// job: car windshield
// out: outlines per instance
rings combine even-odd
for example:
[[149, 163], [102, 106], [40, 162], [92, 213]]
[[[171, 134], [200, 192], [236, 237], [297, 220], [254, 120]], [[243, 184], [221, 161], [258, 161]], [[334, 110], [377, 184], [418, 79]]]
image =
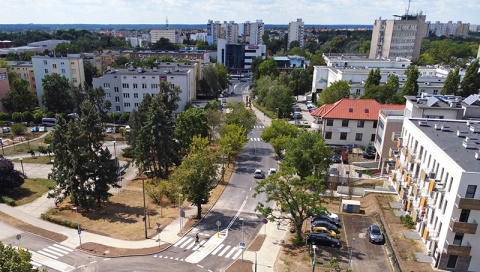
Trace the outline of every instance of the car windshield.
[[380, 230], [378, 228], [374, 227], [372, 227], [371, 232], [371, 233], [375, 235], [379, 235], [380, 234]]

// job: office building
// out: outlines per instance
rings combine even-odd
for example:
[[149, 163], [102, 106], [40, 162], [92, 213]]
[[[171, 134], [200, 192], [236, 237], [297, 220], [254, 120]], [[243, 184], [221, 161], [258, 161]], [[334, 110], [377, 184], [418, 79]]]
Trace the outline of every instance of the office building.
[[180, 39], [180, 33], [178, 30], [166, 29], [152, 29], [150, 32], [150, 40], [152, 44], [156, 43], [158, 41], [162, 38], [166, 38], [167, 39], [173, 44], [177, 44], [182, 42]]
[[304, 29], [304, 23], [300, 17], [297, 21], [291, 22], [289, 23], [288, 30], [288, 46], [290, 46], [291, 42], [296, 41], [300, 42], [299, 43], [300, 47], [304, 47], [304, 34], [305, 36]]
[[251, 69], [251, 65], [254, 58], [259, 57], [265, 60], [266, 56], [266, 45], [254, 45], [234, 44], [230, 44], [224, 39], [219, 39], [217, 46], [217, 61], [225, 66], [228, 70], [232, 71], [237, 70], [246, 70]]
[[427, 34], [428, 28], [426, 22], [425, 23], [426, 16], [421, 13], [414, 15], [405, 14], [400, 16], [396, 15], [394, 20], [382, 20], [381, 18], [375, 21], [372, 33], [371, 45], [369, 58], [374, 59], [379, 59], [383, 58], [388, 59], [394, 59], [398, 57], [413, 60], [419, 58], [422, 40]]

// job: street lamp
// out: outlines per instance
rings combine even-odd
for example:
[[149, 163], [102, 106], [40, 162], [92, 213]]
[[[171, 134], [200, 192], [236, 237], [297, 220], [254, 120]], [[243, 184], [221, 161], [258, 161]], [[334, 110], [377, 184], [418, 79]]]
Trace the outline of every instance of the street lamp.
[[81, 231], [79, 221], [78, 211], [78, 207], [74, 207], [73, 209], [75, 210], [77, 222], [77, 230], [79, 238], [80, 248], [82, 248], [81, 235]]
[[352, 243], [350, 249], [350, 254], [348, 267], [347, 271], [350, 270], [351, 266], [352, 257], [353, 251], [353, 246], [355, 239], [356, 238], [352, 238]]
[[[119, 166], [117, 157], [116, 148], [116, 141], [113, 141], [114, 149], [115, 164], [116, 170], [116, 180], [118, 183], [119, 177]], [[118, 192], [122, 191], [121, 190], [121, 188], [118, 188]]]
[[[244, 236], [244, 219], [242, 218], [239, 219], [242, 221], [242, 225], [241, 229], [242, 233], [242, 241], [243, 245], [245, 243]], [[243, 254], [245, 250], [245, 248], [243, 248], [242, 251], [242, 262], [243, 260]]]
[[180, 224], [180, 233], [182, 230], [183, 225], [182, 222], [182, 208], [180, 203], [181, 201], [182, 196], [183, 198], [183, 194], [180, 193], [178, 196], [179, 196], [178, 199], [179, 212]]
[[[144, 175], [143, 174], [142, 177], [142, 191], [143, 195], [144, 213], [144, 217], [143, 217], [145, 233], [145, 238], [148, 239], [147, 230], [147, 221], [146, 206], [145, 189]], [[144, 174], [152, 173], [151, 172], [151, 171], [144, 171]]]
[[21, 165], [22, 169], [22, 174], [25, 175], [24, 170], [23, 162], [23, 158], [20, 158]]
[[47, 144], [47, 150], [49, 158], [50, 164], [51, 162], [50, 147], [50, 144]]
[[312, 267], [312, 272], [316, 271], [315, 270], [316, 260], [316, 249], [317, 249], [316, 245], [314, 245], [312, 246], [313, 250], [313, 254]]

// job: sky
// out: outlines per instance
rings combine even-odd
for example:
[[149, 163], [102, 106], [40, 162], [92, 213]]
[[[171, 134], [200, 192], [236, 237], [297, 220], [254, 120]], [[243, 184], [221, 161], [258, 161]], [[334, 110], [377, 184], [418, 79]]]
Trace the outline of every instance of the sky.
[[[150, 24], [164, 25], [167, 17], [170, 24], [206, 24], [209, 18], [215, 21], [234, 21], [238, 23], [260, 19], [266, 24], [280, 24], [285, 25], [301, 17], [306, 25], [313, 24], [329, 25], [334, 24], [354, 24], [373, 25], [376, 18], [393, 19], [393, 15], [405, 14], [408, 4], [408, 0], [259, 0], [147, 0], [28, 0], [2, 0], [0, 19], [0, 24]], [[460, 21], [472, 24], [480, 24], [480, 0], [464, 0], [460, 1], [444, 0], [412, 0], [410, 6], [410, 12], [417, 13], [421, 11], [426, 15], [427, 21], [454, 22]]]

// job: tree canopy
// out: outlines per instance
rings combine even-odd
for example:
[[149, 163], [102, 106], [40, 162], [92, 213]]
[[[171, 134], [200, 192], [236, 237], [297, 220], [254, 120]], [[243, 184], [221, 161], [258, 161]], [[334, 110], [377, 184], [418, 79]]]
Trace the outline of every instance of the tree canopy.
[[38, 101], [37, 97], [34, 92], [30, 90], [28, 82], [24, 79], [19, 78], [12, 80], [11, 88], [4, 98], [0, 99], [5, 108], [10, 112], [16, 112], [33, 111], [38, 105]]
[[191, 108], [177, 115], [175, 122], [175, 137], [178, 141], [182, 149], [187, 150], [191, 144], [193, 140], [194, 136], [199, 136], [203, 138], [209, 136], [209, 126], [207, 120], [207, 115], [204, 109], [197, 108]]
[[242, 102], [228, 102], [228, 106], [230, 110], [229, 112], [225, 114], [225, 120], [226, 124], [234, 124], [245, 129], [248, 133], [252, 130], [254, 126], [256, 121], [256, 116], [252, 109], [247, 109]]
[[45, 75], [42, 79], [43, 92], [41, 97], [42, 103], [46, 110], [56, 113], [71, 113], [73, 110], [73, 102], [70, 85], [67, 78], [58, 74], [54, 73], [50, 75]]
[[405, 72], [405, 73], [407, 77], [406, 81], [403, 87], [403, 95], [409, 95], [414, 96], [418, 95], [419, 86], [418, 85], [418, 80], [420, 73], [417, 66], [413, 65], [410, 65]]
[[258, 70], [259, 77], [265, 76], [269, 76], [275, 78], [276, 76], [277, 78], [279, 74], [277, 65], [273, 58], [274, 57], [270, 57], [260, 63]]
[[10, 245], [4, 245], [2, 241], [0, 241], [0, 271], [11, 272], [19, 271], [26, 272], [34, 272], [39, 270], [32, 267], [34, 266], [30, 263], [31, 259], [31, 253], [27, 250], [19, 250], [15, 248]]
[[443, 88], [441, 92], [442, 95], [455, 95], [457, 94], [460, 82], [459, 67], [456, 67], [454, 70], [449, 72], [445, 81], [444, 84]]
[[14, 169], [14, 165], [12, 161], [0, 155], [0, 194], [6, 193], [13, 189], [20, 187], [23, 184], [26, 177], [23, 173], [19, 171]]
[[343, 98], [348, 98], [350, 94], [350, 87], [347, 81], [337, 81], [333, 83], [322, 91], [319, 97], [318, 105], [322, 105], [327, 104], [332, 104], [342, 99]]
[[276, 154], [280, 158], [282, 154], [282, 151], [286, 148], [286, 144], [289, 139], [297, 137], [299, 131], [297, 127], [293, 124], [289, 124], [286, 120], [282, 119], [276, 119], [272, 120], [272, 124], [264, 129], [261, 135], [261, 140], [271, 144]]
[[479, 60], [477, 59], [471, 63], [467, 68], [465, 75], [460, 85], [461, 88], [458, 94], [463, 97], [467, 97], [471, 95], [472, 94], [478, 94], [480, 89], [480, 81], [479, 64]]

